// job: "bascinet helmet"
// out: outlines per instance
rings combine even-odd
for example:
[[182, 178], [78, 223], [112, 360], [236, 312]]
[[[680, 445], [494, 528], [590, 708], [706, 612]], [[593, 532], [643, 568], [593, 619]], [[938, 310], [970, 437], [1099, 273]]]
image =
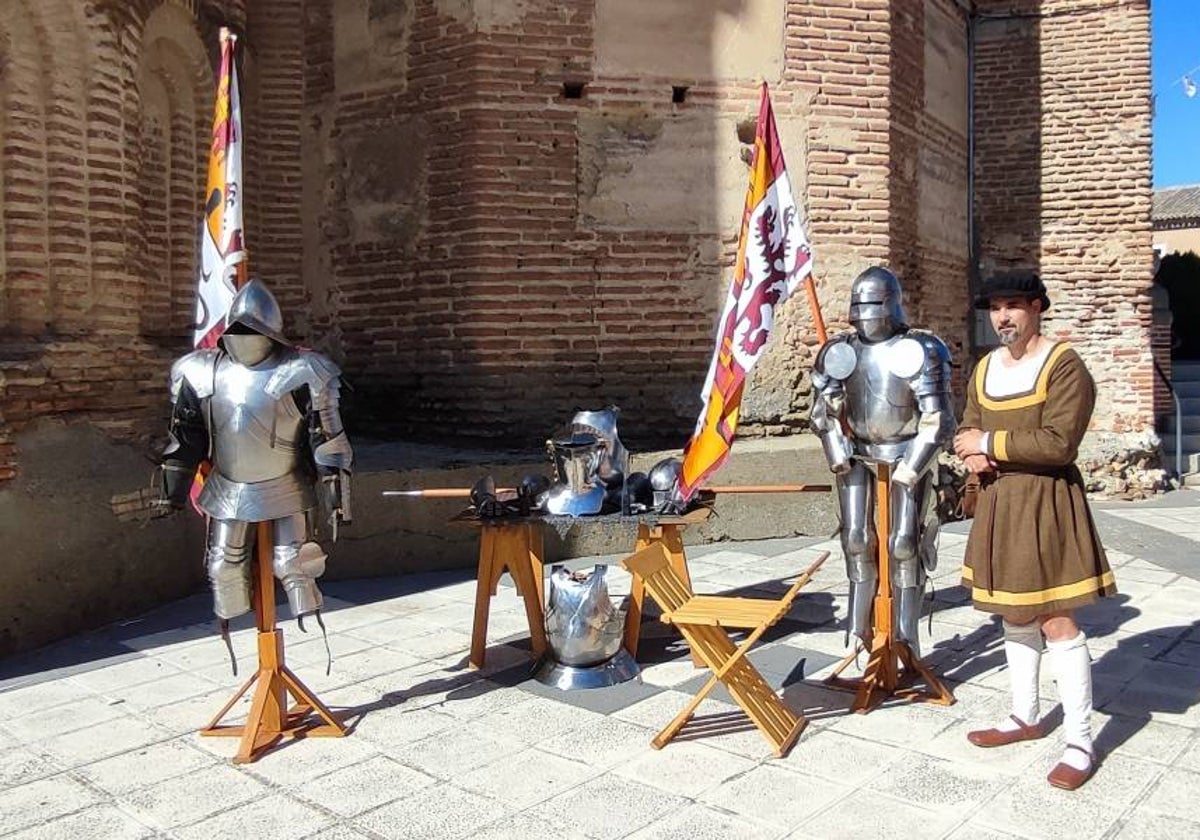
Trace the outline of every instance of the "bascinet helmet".
[[282, 333], [283, 321], [281, 310], [275, 298], [261, 281], [253, 279], [240, 289], [235, 296], [225, 319], [226, 328], [221, 337], [221, 343], [234, 360], [245, 365], [257, 364], [267, 358], [274, 349], [274, 343], [286, 346], [290, 344]]
[[907, 328], [907, 321], [902, 304], [902, 291], [899, 280], [893, 272], [881, 266], [873, 266], [860, 274], [852, 283], [849, 316], [849, 320], [863, 341], [874, 342], [885, 340]]

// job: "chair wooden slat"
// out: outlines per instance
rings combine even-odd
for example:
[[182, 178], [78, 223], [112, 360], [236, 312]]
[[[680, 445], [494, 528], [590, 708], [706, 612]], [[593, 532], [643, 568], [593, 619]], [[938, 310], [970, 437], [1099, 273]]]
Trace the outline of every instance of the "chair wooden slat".
[[[807, 721], [787, 707], [745, 655], [758, 639], [787, 612], [799, 591], [829, 555], [826, 551], [805, 571], [782, 598], [777, 600], [695, 595], [670, 564], [670, 556], [662, 545], [654, 544], [626, 558], [622, 565], [642, 580], [646, 591], [661, 606], [663, 620], [677, 627], [693, 651], [710, 669], [711, 677], [688, 704], [651, 742], [657, 748], [662, 748], [683, 729], [699, 705], [718, 683], [724, 684], [733, 698], [781, 757], [789, 752]], [[736, 645], [724, 628], [752, 630], [747, 637]]]

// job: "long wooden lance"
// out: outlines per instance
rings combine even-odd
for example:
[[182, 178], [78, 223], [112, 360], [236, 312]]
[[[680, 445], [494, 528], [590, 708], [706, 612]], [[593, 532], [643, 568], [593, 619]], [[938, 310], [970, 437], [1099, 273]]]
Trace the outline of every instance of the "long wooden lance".
[[[765, 485], [732, 485], [705, 487], [704, 491], [716, 494], [753, 494], [778, 493], [830, 492], [833, 485], [825, 484], [769, 484]], [[382, 491], [381, 495], [386, 496], [424, 498], [470, 498], [471, 488], [431, 488], [404, 490], [390, 490]], [[516, 488], [497, 488], [496, 494], [516, 493]]]

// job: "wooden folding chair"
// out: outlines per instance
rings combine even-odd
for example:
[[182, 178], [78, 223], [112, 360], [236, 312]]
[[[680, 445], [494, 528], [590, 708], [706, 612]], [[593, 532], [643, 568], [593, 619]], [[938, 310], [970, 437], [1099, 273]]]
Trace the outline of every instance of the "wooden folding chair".
[[[719, 682], [723, 683], [741, 708], [772, 745], [778, 757], [784, 757], [796, 741], [808, 721], [786, 707], [746, 656], [751, 647], [789, 610], [800, 589], [829, 555], [827, 551], [818, 557], [780, 600], [695, 595], [671, 565], [669, 553], [661, 544], [653, 544], [623, 560], [624, 567], [642, 581], [646, 590], [662, 610], [661, 621], [674, 625], [686, 639], [692, 650], [712, 671], [711, 677], [691, 701], [651, 742], [656, 749], [661, 749], [684, 728], [700, 704]], [[735, 645], [726, 629], [752, 629], [740, 645]]]

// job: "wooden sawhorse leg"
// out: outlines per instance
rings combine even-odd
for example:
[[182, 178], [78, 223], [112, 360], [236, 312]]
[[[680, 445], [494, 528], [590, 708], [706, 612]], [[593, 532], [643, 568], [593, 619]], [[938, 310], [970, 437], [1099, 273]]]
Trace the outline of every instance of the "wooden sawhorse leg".
[[[692, 586], [683, 545], [680, 524], [661, 524], [652, 527], [644, 523], [639, 523], [635, 553], [654, 544], [661, 544], [667, 551], [673, 569], [691, 591]], [[630, 601], [626, 616], [624, 638], [624, 646], [636, 660], [639, 645], [644, 599], [644, 583], [637, 574], [631, 576]], [[692, 660], [697, 667], [704, 667], [704, 662], [692, 651]]]
[[486, 523], [481, 525], [480, 551], [475, 602], [474, 619], [469, 660], [470, 667], [482, 668], [485, 663], [487, 632], [491, 599], [497, 592], [499, 578], [507, 568], [513, 580], [514, 586], [523, 599], [530, 630], [532, 652], [535, 658], [541, 658], [547, 647], [544, 611], [544, 583], [542, 557], [542, 535], [536, 523]]

